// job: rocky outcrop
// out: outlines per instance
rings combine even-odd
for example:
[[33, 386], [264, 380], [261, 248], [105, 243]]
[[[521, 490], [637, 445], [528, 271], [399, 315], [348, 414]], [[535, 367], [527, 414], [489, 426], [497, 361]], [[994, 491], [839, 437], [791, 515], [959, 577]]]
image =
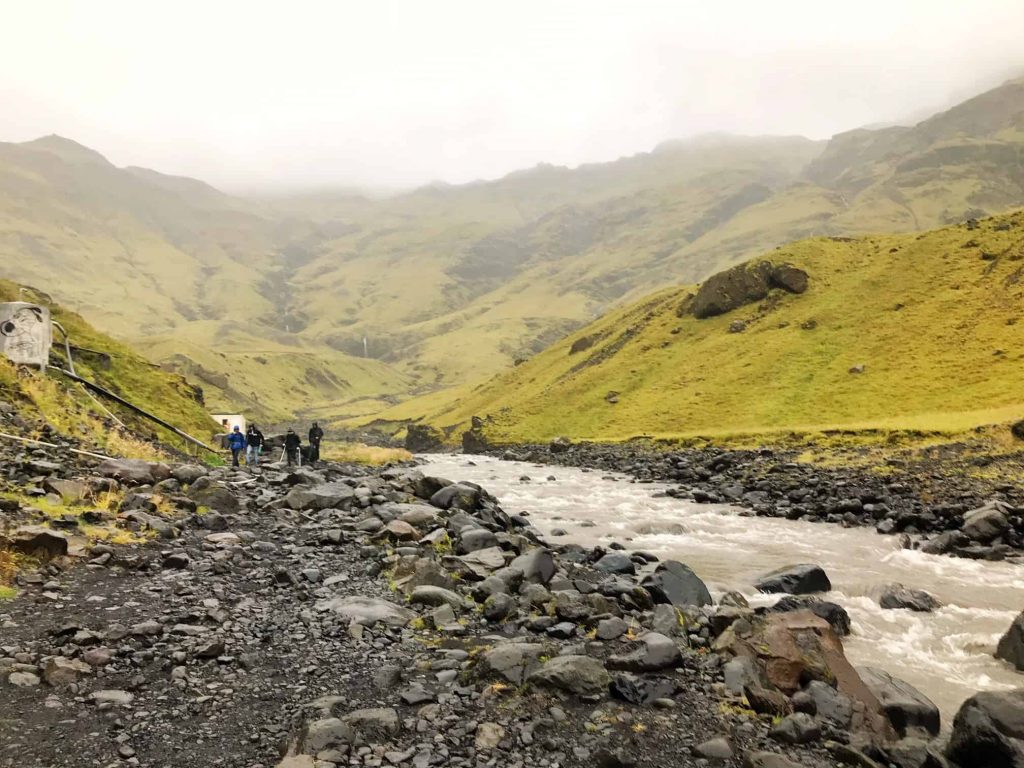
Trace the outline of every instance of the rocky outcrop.
[[439, 429], [427, 424], [408, 424], [404, 444], [405, 448], [412, 453], [423, 453], [441, 450], [444, 446], [444, 435]]
[[791, 293], [804, 293], [809, 282], [807, 273], [789, 264], [775, 266], [767, 261], [750, 264], [744, 264], [716, 274], [706, 280], [701, 286], [689, 305], [690, 311], [696, 318], [701, 319], [724, 314], [740, 307], [766, 298], [771, 288], [779, 288]]

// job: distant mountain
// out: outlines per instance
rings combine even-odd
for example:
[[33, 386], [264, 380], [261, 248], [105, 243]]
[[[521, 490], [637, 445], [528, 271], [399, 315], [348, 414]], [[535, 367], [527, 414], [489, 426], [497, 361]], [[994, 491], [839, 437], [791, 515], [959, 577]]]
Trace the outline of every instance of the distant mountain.
[[232, 198], [199, 181], [137, 168], [117, 169], [98, 154], [67, 139], [50, 137], [23, 144], [0, 144], [0, 275], [47, 286], [105, 330], [124, 336], [157, 361], [201, 377], [217, 406], [255, 409], [263, 418], [284, 419], [299, 412], [329, 418], [369, 412], [411, 395], [486, 377], [532, 355], [608, 309], [663, 286], [693, 281], [797, 238], [925, 229], [1024, 206], [1024, 80], [1015, 80], [911, 127], [853, 130], [821, 143], [797, 137], [705, 136], [662, 144], [649, 153], [572, 169], [545, 164], [492, 181], [458, 185], [434, 184], [400, 196], [369, 197], [345, 191], [260, 199]]

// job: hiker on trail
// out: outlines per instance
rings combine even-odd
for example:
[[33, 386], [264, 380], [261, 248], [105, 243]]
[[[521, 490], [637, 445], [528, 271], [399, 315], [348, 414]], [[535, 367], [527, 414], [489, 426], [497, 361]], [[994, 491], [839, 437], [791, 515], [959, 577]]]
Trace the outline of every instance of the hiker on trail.
[[261, 452], [265, 442], [264, 434], [258, 428], [256, 424], [251, 424], [246, 433], [246, 462], [248, 466], [258, 466]]
[[287, 458], [287, 464], [290, 466], [297, 463], [301, 442], [299, 437], [292, 429], [288, 429], [285, 438], [285, 450]]
[[308, 434], [309, 444], [309, 458], [310, 464], [320, 460], [320, 446], [324, 433], [317, 422], [313, 422]]
[[231, 433], [227, 436], [227, 442], [232, 454], [232, 458], [233, 462], [232, 466], [239, 467], [239, 456], [246, 447], [246, 436], [241, 432], [240, 428], [237, 424]]

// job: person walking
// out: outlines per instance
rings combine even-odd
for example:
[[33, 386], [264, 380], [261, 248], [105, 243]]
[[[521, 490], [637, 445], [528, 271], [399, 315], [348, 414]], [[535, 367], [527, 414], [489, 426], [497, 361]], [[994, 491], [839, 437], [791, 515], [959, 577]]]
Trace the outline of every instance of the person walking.
[[247, 465], [253, 467], [259, 465], [259, 458], [263, 448], [265, 441], [264, 435], [258, 428], [256, 424], [251, 424], [248, 428], [246, 434], [246, 461]]
[[287, 464], [290, 466], [297, 463], [301, 444], [300, 438], [292, 429], [288, 429], [285, 438], [285, 450], [287, 458]]
[[309, 448], [309, 458], [310, 464], [320, 460], [320, 447], [324, 432], [319, 426], [317, 422], [313, 422], [312, 426], [308, 432]]
[[246, 436], [240, 431], [240, 426], [236, 425], [231, 433], [227, 437], [227, 442], [232, 454], [232, 466], [239, 467], [239, 457], [246, 446]]

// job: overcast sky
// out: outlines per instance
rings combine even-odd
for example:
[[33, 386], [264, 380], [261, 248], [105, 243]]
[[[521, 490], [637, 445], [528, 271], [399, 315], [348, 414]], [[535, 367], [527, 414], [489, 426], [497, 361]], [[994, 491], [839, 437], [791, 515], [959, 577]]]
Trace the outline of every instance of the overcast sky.
[[711, 131], [796, 134], [822, 139], [847, 128], [923, 115], [1024, 71], [1024, 0], [860, 0], [854, 3], [788, 1], [467, 0], [230, 2], [223, 0], [191, 2], [0, 0], [0, 140], [21, 141], [56, 132], [97, 149], [118, 165], [144, 165], [164, 172], [196, 176], [229, 190], [360, 185], [405, 186], [438, 179], [454, 182], [493, 177], [541, 162], [572, 165], [646, 151], [662, 140]]

